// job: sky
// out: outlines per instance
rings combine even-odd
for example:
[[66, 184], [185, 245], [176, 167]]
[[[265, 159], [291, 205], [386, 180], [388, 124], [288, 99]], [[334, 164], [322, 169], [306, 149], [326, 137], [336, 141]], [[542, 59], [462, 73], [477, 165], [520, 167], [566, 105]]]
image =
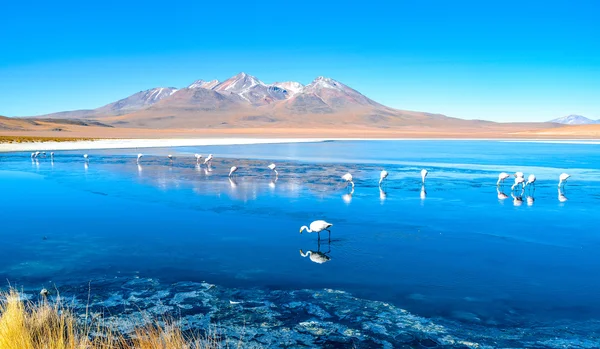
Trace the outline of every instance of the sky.
[[243, 71], [267, 82], [294, 80], [306, 84], [318, 76], [331, 77], [390, 107], [443, 114], [454, 117], [500, 121], [544, 121], [570, 114], [578, 114], [600, 120], [600, 1], [436, 1], [430, 0], [357, 2], [330, 0], [293, 2], [219, 1], [35, 1], [6, 2], [0, 15], [0, 115], [27, 116], [67, 110], [95, 108], [152, 87], [184, 87], [198, 79], [225, 79]]

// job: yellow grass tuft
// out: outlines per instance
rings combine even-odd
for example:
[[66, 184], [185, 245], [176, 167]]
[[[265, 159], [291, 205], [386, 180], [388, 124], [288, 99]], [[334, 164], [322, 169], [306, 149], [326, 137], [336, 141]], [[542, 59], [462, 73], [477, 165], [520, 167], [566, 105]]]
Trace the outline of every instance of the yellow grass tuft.
[[[161, 327], [158, 323], [136, 328], [133, 334], [127, 337], [98, 324], [94, 328], [94, 337], [88, 325], [78, 324], [74, 315], [70, 310], [60, 305], [60, 301], [51, 306], [45, 299], [38, 303], [24, 301], [16, 290], [11, 289], [7, 292], [0, 294], [0, 349], [216, 349], [222, 347], [215, 334], [200, 338], [184, 335], [180, 328], [172, 322], [168, 322]], [[241, 343], [236, 347], [241, 348]]]

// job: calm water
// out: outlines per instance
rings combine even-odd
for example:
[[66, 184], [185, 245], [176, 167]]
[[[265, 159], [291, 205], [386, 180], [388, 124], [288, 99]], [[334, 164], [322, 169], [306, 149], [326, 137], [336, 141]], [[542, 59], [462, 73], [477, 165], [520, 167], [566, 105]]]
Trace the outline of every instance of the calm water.
[[[600, 317], [600, 257], [600, 214], [600, 144], [557, 144], [478, 141], [342, 141], [306, 144], [256, 145], [142, 150], [145, 155], [139, 167], [134, 160], [138, 150], [90, 151], [89, 166], [85, 166], [81, 151], [57, 153], [53, 163], [48, 158], [32, 162], [27, 153], [0, 154], [0, 214], [3, 222], [0, 231], [0, 279], [32, 289], [85, 283], [91, 280], [118, 278], [153, 278], [165, 283], [206, 281], [224, 288], [269, 290], [330, 289], [346, 291], [361, 299], [387, 302], [421, 317], [452, 322], [458, 326], [497, 329], [546, 327], [595, 323]], [[499, 193], [495, 184], [499, 171], [536, 173], [536, 191], [510, 192], [511, 178]], [[298, 233], [300, 226], [322, 218], [334, 224], [330, 243], [324, 234], [319, 244], [316, 234]], [[193, 153], [215, 154], [212, 170], [196, 166]], [[325, 252], [330, 259], [321, 265], [301, 256], [300, 250]], [[352, 194], [339, 179], [348, 170], [355, 176], [356, 188]], [[558, 175], [565, 171], [572, 175], [562, 194], [557, 191]], [[376, 184], [381, 169], [391, 172], [382, 193]], [[424, 167], [430, 171], [425, 189], [421, 188], [419, 170]], [[266, 167], [275, 160], [280, 174], [277, 181]], [[240, 168], [234, 181], [228, 180], [227, 174], [233, 163]], [[598, 332], [586, 332], [588, 340], [598, 340]], [[169, 152], [177, 157], [171, 165], [165, 156]]]

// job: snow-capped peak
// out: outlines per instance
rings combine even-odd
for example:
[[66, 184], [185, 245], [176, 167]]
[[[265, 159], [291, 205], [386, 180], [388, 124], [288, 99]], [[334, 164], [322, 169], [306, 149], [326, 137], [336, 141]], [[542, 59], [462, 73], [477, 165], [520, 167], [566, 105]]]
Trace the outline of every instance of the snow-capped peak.
[[551, 120], [550, 122], [569, 125], [574, 125], [595, 124], [599, 122], [580, 115], [569, 115], [567, 116], [566, 116]]
[[287, 91], [289, 96], [292, 96], [303, 91], [305, 86], [300, 83], [292, 81], [287, 81], [289, 82], [276, 82], [270, 85], [273, 86], [278, 87]]
[[219, 80], [215, 80], [207, 81], [200, 79], [188, 86], [188, 88], [193, 89], [200, 88], [211, 89], [218, 85], [220, 83]]
[[267, 86], [263, 82], [254, 77], [243, 72], [242, 72], [226, 80], [218, 85], [214, 89], [218, 91], [227, 91], [237, 93], [247, 90], [257, 85]]
[[339, 90], [343, 90], [345, 86], [333, 79], [320, 76], [313, 80], [309, 86], [321, 88], [327, 88]]

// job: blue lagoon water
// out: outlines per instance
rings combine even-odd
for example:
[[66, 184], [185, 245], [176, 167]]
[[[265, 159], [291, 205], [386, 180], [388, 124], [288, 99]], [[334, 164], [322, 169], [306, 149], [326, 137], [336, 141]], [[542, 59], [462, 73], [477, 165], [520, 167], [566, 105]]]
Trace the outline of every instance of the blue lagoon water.
[[[140, 309], [154, 314], [173, 313], [185, 320], [189, 329], [217, 322], [232, 332], [244, 326], [247, 341], [269, 347], [600, 347], [600, 214], [600, 144], [581, 144], [483, 141], [336, 141], [322, 143], [146, 149], [140, 165], [135, 164], [138, 150], [85, 151], [91, 156], [87, 165], [79, 151], [57, 153], [53, 162], [49, 158], [32, 161], [27, 153], [0, 154], [0, 277], [34, 296], [43, 286], [74, 298], [74, 304], [85, 301], [90, 291], [94, 307], [111, 308], [114, 317]], [[511, 192], [512, 177], [500, 190], [495, 186], [499, 171], [536, 173], [536, 189]], [[334, 223], [331, 235], [299, 234], [299, 228], [319, 218]], [[211, 170], [195, 164], [194, 153], [215, 154]], [[356, 186], [352, 193], [339, 178], [348, 171], [354, 175]], [[318, 264], [300, 252], [324, 253], [330, 260]], [[558, 175], [564, 171], [572, 175], [563, 191], [557, 191]], [[380, 170], [391, 172], [381, 191], [377, 184]], [[420, 168], [430, 170], [425, 188], [420, 183]], [[232, 164], [240, 167], [233, 181], [226, 177]], [[270, 162], [277, 162], [278, 179], [266, 168]], [[172, 164], [165, 155], [176, 156]]]

